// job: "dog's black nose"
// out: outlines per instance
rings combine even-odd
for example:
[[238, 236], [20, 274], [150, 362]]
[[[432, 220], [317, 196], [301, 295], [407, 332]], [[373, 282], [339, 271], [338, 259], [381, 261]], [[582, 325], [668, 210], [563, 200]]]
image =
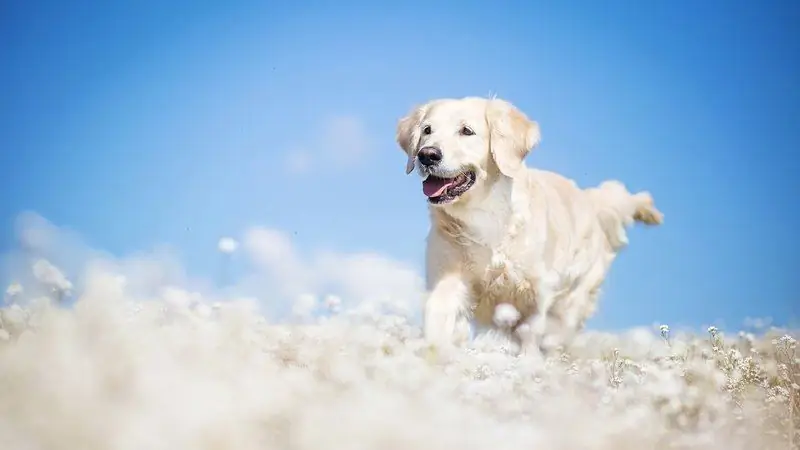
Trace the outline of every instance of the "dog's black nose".
[[443, 156], [441, 150], [435, 147], [423, 147], [418, 153], [418, 158], [420, 162], [423, 166], [432, 166], [437, 164], [442, 161]]

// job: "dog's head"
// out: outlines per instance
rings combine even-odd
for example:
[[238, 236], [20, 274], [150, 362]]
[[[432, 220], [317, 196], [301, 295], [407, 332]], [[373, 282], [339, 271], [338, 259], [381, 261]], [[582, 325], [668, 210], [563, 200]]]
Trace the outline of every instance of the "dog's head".
[[398, 121], [396, 141], [408, 156], [406, 172], [411, 173], [415, 167], [423, 178], [423, 190], [430, 204], [437, 205], [451, 204], [482, 189], [486, 189], [500, 177], [512, 177], [524, 166], [523, 159], [540, 141], [539, 125], [505, 100], [468, 97], [461, 99], [438, 99], [415, 108], [406, 116]]

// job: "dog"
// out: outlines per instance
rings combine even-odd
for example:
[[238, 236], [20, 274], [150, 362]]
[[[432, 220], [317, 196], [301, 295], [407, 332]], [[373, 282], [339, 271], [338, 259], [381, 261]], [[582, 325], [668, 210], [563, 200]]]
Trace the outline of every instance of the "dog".
[[[446, 345], [463, 343], [469, 338], [470, 322], [507, 333], [523, 352], [532, 348], [543, 352], [568, 343], [594, 313], [601, 286], [617, 253], [628, 243], [626, 230], [635, 223], [658, 225], [664, 220], [648, 192], [630, 193], [620, 181], [608, 181], [595, 188], [582, 189], [573, 181], [556, 173], [527, 167], [523, 159], [541, 142], [540, 126], [508, 101], [496, 98], [464, 97], [433, 100], [417, 106], [397, 122], [396, 142], [407, 155], [406, 174], [418, 171], [429, 208], [431, 227], [427, 238], [425, 275], [427, 292], [423, 310], [423, 335], [431, 343]], [[498, 304], [510, 304], [516, 311], [511, 323], [501, 324], [495, 317]]]

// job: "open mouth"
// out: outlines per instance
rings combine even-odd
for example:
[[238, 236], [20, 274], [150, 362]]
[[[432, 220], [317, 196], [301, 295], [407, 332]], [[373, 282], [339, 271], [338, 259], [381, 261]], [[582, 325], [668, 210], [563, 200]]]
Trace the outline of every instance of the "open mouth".
[[432, 204], [445, 204], [453, 201], [470, 189], [475, 182], [476, 178], [475, 172], [471, 171], [466, 171], [451, 178], [447, 178], [430, 175], [423, 181], [423, 193], [428, 197], [428, 201]]

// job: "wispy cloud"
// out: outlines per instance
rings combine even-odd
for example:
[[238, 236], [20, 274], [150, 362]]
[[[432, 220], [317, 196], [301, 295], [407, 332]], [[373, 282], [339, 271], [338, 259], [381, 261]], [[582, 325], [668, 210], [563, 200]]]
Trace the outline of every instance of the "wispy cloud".
[[58, 226], [35, 212], [25, 212], [16, 219], [16, 232], [19, 248], [2, 255], [2, 265], [0, 269], [0, 280], [6, 284], [17, 283], [25, 289], [17, 297], [33, 298], [49, 294], [54, 287], [69, 292], [78, 297], [83, 291], [87, 272], [99, 266], [125, 277], [128, 293], [135, 295], [149, 295], [166, 285], [188, 285], [197, 283], [188, 277], [175, 253], [168, 247], [158, 247], [128, 255], [114, 255], [92, 246], [76, 231]]
[[299, 149], [295, 149], [286, 154], [284, 163], [288, 171], [293, 174], [300, 174], [308, 172], [311, 168], [312, 164], [312, 157], [307, 151]]
[[[77, 298], [82, 295], [88, 273], [99, 270], [117, 275], [124, 279], [125, 293], [134, 297], [167, 296], [174, 300], [178, 287], [186, 293], [200, 289], [206, 296], [224, 300], [246, 298], [253, 299], [272, 315], [281, 316], [291, 311], [293, 303], [326, 305], [332, 301], [351, 307], [367, 302], [393, 305], [406, 310], [415, 307], [423, 288], [423, 280], [414, 266], [381, 254], [369, 252], [340, 252], [318, 249], [307, 253], [301, 252], [289, 234], [277, 229], [256, 226], [245, 230], [239, 240], [232, 237], [222, 237], [215, 247], [209, 245], [209, 258], [215, 250], [226, 254], [243, 251], [249, 263], [248, 269], [237, 279], [232, 279], [223, 290], [208, 280], [191, 278], [174, 254], [161, 250], [121, 256], [115, 256], [93, 249], [74, 232], [60, 228], [35, 213], [28, 213], [19, 222], [20, 239], [28, 239], [22, 249], [6, 256], [1, 280], [14, 286], [6, 296], [33, 297], [50, 294], [54, 288], [73, 292]], [[40, 285], [42, 289], [28, 289]]]
[[295, 174], [308, 173], [321, 167], [339, 169], [358, 165], [368, 156], [372, 141], [362, 121], [357, 117], [350, 115], [342, 115], [328, 118], [321, 123], [317, 130], [310, 135], [307, 140], [286, 153], [284, 161], [288, 171]]
[[364, 302], [378, 302], [406, 308], [417, 302], [423, 289], [423, 280], [413, 266], [380, 254], [367, 252], [345, 253], [318, 250], [305, 257], [298, 250], [287, 233], [273, 229], [257, 227], [247, 231], [243, 240], [243, 248], [247, 253], [257, 269], [256, 277], [249, 280], [248, 291], [259, 290], [251, 284], [256, 279], [263, 286], [268, 286], [269, 291], [282, 297], [296, 299], [303, 295], [337, 295], [352, 305]]
[[72, 283], [67, 278], [61, 270], [45, 259], [40, 259], [32, 264], [32, 271], [35, 278], [45, 286], [64, 295], [69, 294], [73, 287]]

